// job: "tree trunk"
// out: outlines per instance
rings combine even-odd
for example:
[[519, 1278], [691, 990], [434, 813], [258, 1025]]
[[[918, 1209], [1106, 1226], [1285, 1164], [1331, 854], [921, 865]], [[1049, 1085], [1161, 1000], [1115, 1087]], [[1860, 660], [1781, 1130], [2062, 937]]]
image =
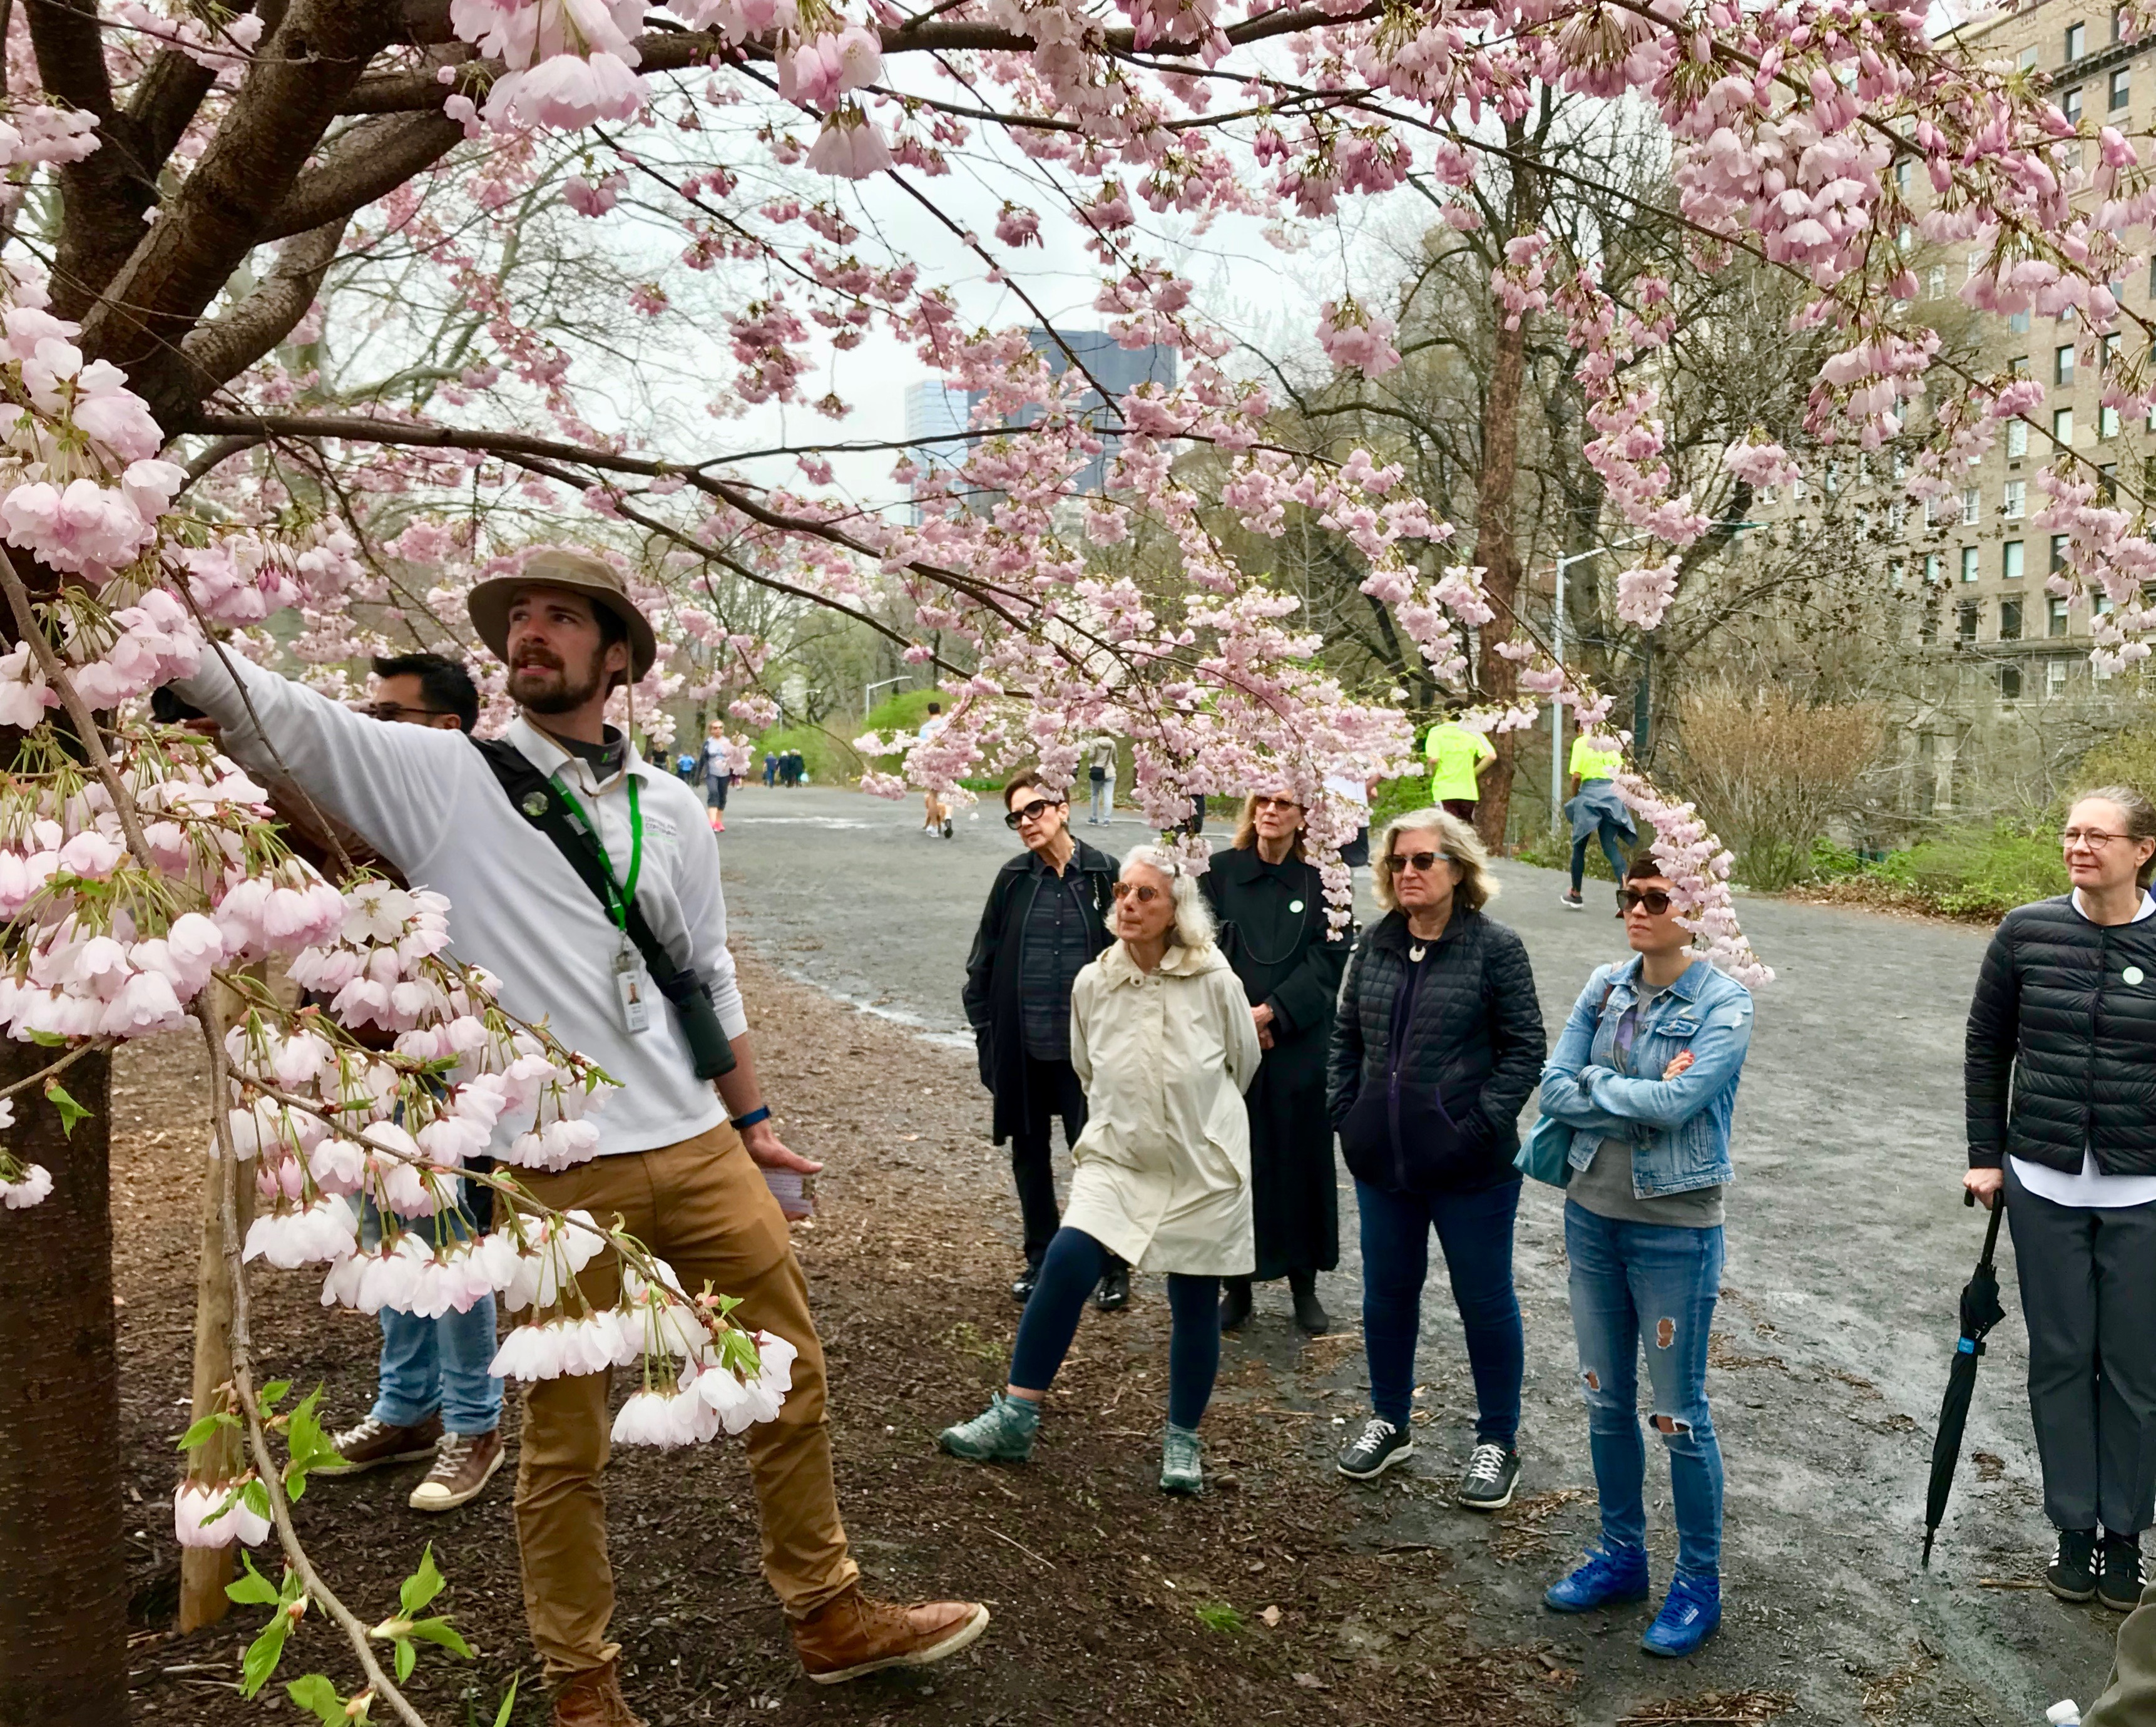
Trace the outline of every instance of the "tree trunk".
[[[1510, 707], [1517, 699], [1518, 679], [1516, 662], [1495, 651], [1495, 644], [1514, 638], [1522, 575], [1515, 533], [1519, 419], [1527, 332], [1524, 316], [1517, 328], [1507, 328], [1502, 316], [1495, 315], [1491, 358], [1481, 407], [1481, 464], [1478, 481], [1475, 563], [1484, 569], [1484, 594], [1497, 616], [1481, 630], [1477, 692], [1485, 702]], [[1493, 736], [1496, 758], [1482, 785], [1476, 823], [1486, 846], [1498, 851], [1505, 840], [1520, 734], [1508, 731]], [[1540, 221], [1543, 201], [1539, 177], [1528, 158], [1536, 141], [1521, 121], [1507, 121], [1506, 131], [1512, 174], [1508, 231], [1512, 237], [1533, 231]]]
[[[0, 1727], [114, 1727], [127, 1719], [126, 1600], [108, 1153], [109, 1061], [95, 1054], [75, 1061], [61, 1082], [95, 1113], [64, 1137], [59, 1115], [35, 1085], [16, 1095], [10, 1150], [52, 1173], [54, 1192], [37, 1207], [0, 1213], [0, 1310], [9, 1316], [8, 1346], [0, 1351]], [[24, 1078], [53, 1061], [49, 1049], [11, 1041], [0, 1043], [0, 1086]]]
[[[202, 1231], [198, 1279], [194, 1340], [192, 1421], [230, 1406], [219, 1390], [228, 1384], [232, 1372], [230, 1342], [234, 1298], [224, 1251], [221, 1211], [223, 1173], [220, 1163], [212, 1159], [205, 1177], [201, 1208]], [[224, 1588], [234, 1575], [234, 1545], [181, 1550], [178, 1628], [183, 1634], [222, 1619], [230, 1606]], [[189, 1478], [207, 1483], [222, 1483], [239, 1475], [245, 1466], [241, 1434], [226, 1430], [201, 1448], [189, 1467]], [[236, 1190], [238, 1223], [244, 1232], [252, 1216], [254, 1185], [249, 1169], [243, 1169]]]

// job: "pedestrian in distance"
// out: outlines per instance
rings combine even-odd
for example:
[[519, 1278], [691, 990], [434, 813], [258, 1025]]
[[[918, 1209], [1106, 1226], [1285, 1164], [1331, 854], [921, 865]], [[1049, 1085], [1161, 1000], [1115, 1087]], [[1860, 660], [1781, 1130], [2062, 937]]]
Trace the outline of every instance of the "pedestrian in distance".
[[1632, 815], [1618, 794], [1614, 777], [1622, 764], [1622, 753], [1604, 739], [1584, 732], [1575, 738], [1570, 757], [1571, 795], [1564, 808], [1573, 838], [1569, 888], [1561, 898], [1570, 909], [1584, 909], [1583, 887], [1588, 846], [1598, 842], [1617, 882], [1625, 880], [1627, 863], [1623, 847], [1635, 842], [1637, 830]]
[[701, 762], [707, 807], [723, 816], [733, 776], [732, 749], [724, 738], [721, 727], [715, 722], [711, 727], [702, 749]]
[[2140, 790], [2116, 784], [2086, 793], [2071, 804], [2061, 835], [2070, 892], [2011, 910], [1994, 934], [1982, 964], [1968, 1020], [1965, 1080], [1969, 1166], [1964, 1185], [1988, 1207], [2005, 1198], [2028, 1337], [2030, 1403], [2043, 1478], [2045, 1512], [2059, 1534], [2044, 1581], [2056, 1596], [2131, 1611], [2138, 1601], [2145, 1574], [2140, 1545], [2156, 1496], [2156, 902], [2148, 890], [2156, 867], [2156, 806]]
[[1353, 836], [1339, 849], [1340, 861], [1352, 870], [1368, 866], [1369, 861], [1369, 816], [1372, 798], [1377, 782], [1372, 779], [1342, 774], [1326, 777], [1322, 787], [1360, 812]]
[[[965, 1601], [902, 1607], [864, 1596], [836, 1507], [821, 1350], [783, 1217], [759, 1170], [816, 1171], [778, 1141], [761, 1087], [726, 934], [718, 855], [694, 791], [647, 763], [603, 717], [611, 690], [643, 678], [657, 655], [654, 634], [610, 564], [582, 553], [547, 548], [470, 592], [474, 630], [504, 664], [520, 716], [491, 748], [418, 726], [379, 725], [250, 663], [210, 656], [181, 693], [222, 725], [226, 748], [243, 764], [280, 756], [298, 783], [413, 881], [448, 893], [456, 955], [495, 975], [502, 1005], [598, 1061], [621, 1087], [597, 1116], [598, 1156], [560, 1171], [524, 1170], [522, 1185], [539, 1204], [618, 1219], [695, 1290], [706, 1285], [737, 1298], [736, 1321], [795, 1344], [791, 1385], [774, 1419], [752, 1426], [742, 1442], [761, 1511], [765, 1575], [785, 1606], [807, 1674], [822, 1683], [942, 1658], [980, 1635], [987, 1609]], [[526, 1618], [554, 1691], [554, 1727], [634, 1727], [619, 1685], [619, 1647], [605, 1637], [613, 1604], [600, 1478], [609, 1451], [608, 1374], [537, 1380], [526, 1389], [516, 1508]], [[533, 824], [555, 798], [582, 812], [611, 887], [605, 897]], [[580, 1275], [584, 1301], [599, 1308], [615, 1303], [621, 1267], [603, 1252]], [[654, 993], [653, 954], [689, 984], [681, 1002], [637, 1014]]]
[[1472, 823], [1479, 804], [1481, 779], [1493, 767], [1496, 755], [1485, 732], [1467, 726], [1455, 717], [1439, 722], [1430, 727], [1424, 739], [1424, 756], [1431, 765], [1431, 802], [1458, 818]]
[[1374, 857], [1373, 891], [1386, 915], [1361, 934], [1348, 966], [1334, 1029], [1328, 1070], [1328, 1112], [1357, 1187], [1363, 1263], [1363, 1326], [1374, 1412], [1337, 1460], [1339, 1472], [1358, 1480], [1373, 1478], [1412, 1454], [1411, 1405], [1421, 1298], [1433, 1229], [1442, 1247], [1463, 1329], [1476, 1397], [1476, 1441], [1455, 1496], [1466, 1508], [1492, 1511], [1510, 1503], [1521, 1472], [1517, 1447], [1524, 1363], [1523, 1333], [1511, 1264], [1519, 1189], [1517, 1116], [1536, 1085], [1547, 1049], [1527, 952], [1515, 932], [1486, 914], [1496, 891], [1484, 846], [1469, 824], [1433, 807], [1395, 817], [1383, 830]]
[[762, 782], [767, 789], [774, 787], [778, 771], [778, 758], [776, 753], [766, 751], [762, 759]]
[[[1066, 1146], [1075, 1149], [1087, 1122], [1087, 1099], [1070, 1054], [1070, 993], [1081, 972], [1109, 947], [1117, 861], [1068, 833], [1068, 800], [1029, 769], [1015, 774], [1004, 788], [1005, 820], [1027, 849], [1001, 867], [992, 886], [967, 965], [962, 1005], [976, 1042], [981, 1082], [993, 1093], [992, 1143], [1009, 1144], [1023, 1226], [1024, 1264], [1010, 1292], [1021, 1305], [1031, 1296], [1059, 1220], [1052, 1159], [1053, 1121], [1061, 1118]], [[1117, 1259], [1102, 1274], [1096, 1301], [1105, 1312], [1128, 1305], [1128, 1269]]]
[[[330, 1478], [352, 1476], [425, 1457], [432, 1465], [407, 1498], [412, 1509], [446, 1512], [477, 1498], [504, 1462], [501, 1382], [489, 1371], [496, 1345], [496, 1303], [490, 1292], [476, 1298], [468, 1310], [425, 1318], [385, 1307], [377, 1314], [382, 1339], [375, 1399], [366, 1417], [333, 1437], [341, 1461], [315, 1473]], [[476, 725], [480, 705], [476, 686], [465, 666], [443, 655], [423, 652], [374, 659], [375, 690], [362, 711], [376, 720], [470, 734]], [[434, 1219], [436, 1230], [460, 1240], [484, 1229], [491, 1216], [491, 1190], [463, 1181], [457, 1209]], [[369, 1250], [381, 1239], [381, 1219], [370, 1196], [362, 1200], [362, 1241]]]
[[1678, 1550], [1672, 1586], [1641, 1643], [1652, 1656], [1687, 1657], [1718, 1627], [1723, 1467], [1705, 1391], [1711, 1329], [1724, 1261], [1723, 1191], [1733, 1177], [1730, 1139], [1733, 1107], [1753, 1022], [1750, 992], [1695, 952], [1671, 884], [1651, 856], [1631, 863], [1617, 897], [1632, 959], [1596, 969], [1576, 1001], [1541, 1082], [1540, 1111], [1570, 1130], [1564, 1219], [1570, 1299], [1600, 1513], [1601, 1548], [1544, 1594], [1552, 1609], [1575, 1613], [1645, 1599], [1650, 1591], [1644, 1496], [1645, 1456], [1638, 1406], [1638, 1360], [1645, 1351], [1655, 1429], [1669, 1455]]
[[1088, 1094], [1090, 1118], [1072, 1153], [1075, 1167], [1070, 1205], [1020, 1323], [1006, 1387], [982, 1414], [942, 1432], [942, 1448], [968, 1461], [1024, 1461], [1032, 1454], [1042, 1401], [1070, 1347], [1086, 1301], [1112, 1255], [1166, 1276], [1172, 1316], [1168, 1406], [1159, 1485], [1167, 1493], [1196, 1493], [1204, 1484], [1198, 1430], [1218, 1372], [1219, 1277], [1247, 1273], [1253, 1260], [1249, 1138], [1242, 1095], [1260, 1066], [1260, 1041], [1241, 985], [1214, 940], [1212, 920], [1195, 881], [1169, 851], [1149, 846], [1133, 851], [1115, 885], [1116, 944], [1083, 969], [1072, 995], [1070, 1057]]
[[[924, 821], [921, 831], [948, 840], [955, 838], [950, 810], [937, 791], [932, 789], [924, 793]], [[927, 715], [918, 729], [916, 741], [923, 743], [936, 738], [949, 723], [938, 702], [927, 703]]]
[[1109, 821], [1112, 810], [1117, 764], [1117, 750], [1114, 739], [1105, 735], [1094, 740], [1088, 754], [1088, 776], [1091, 800], [1087, 825], [1105, 825]]
[[1288, 1280], [1296, 1325], [1313, 1336], [1328, 1331], [1331, 1321], [1317, 1298], [1316, 1275], [1338, 1264], [1337, 1192], [1332, 1124], [1326, 1113], [1326, 1074], [1336, 1002], [1351, 940], [1329, 923], [1322, 876], [1304, 851], [1305, 810], [1286, 786], [1277, 786], [1247, 798], [1231, 849], [1214, 855], [1199, 885], [1220, 928], [1219, 943], [1242, 984], [1264, 1055], [1255, 1079], [1247, 1091], [1255, 1252], [1253, 1277], [1226, 1279], [1220, 1319], [1223, 1330], [1238, 1330], [1252, 1314], [1252, 1281]]

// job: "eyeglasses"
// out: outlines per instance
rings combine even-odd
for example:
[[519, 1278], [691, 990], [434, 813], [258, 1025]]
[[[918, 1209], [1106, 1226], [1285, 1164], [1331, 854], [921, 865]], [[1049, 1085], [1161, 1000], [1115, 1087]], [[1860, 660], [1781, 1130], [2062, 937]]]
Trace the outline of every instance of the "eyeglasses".
[[1273, 810], [1286, 811], [1298, 811], [1301, 806], [1291, 797], [1261, 795], [1253, 798], [1254, 811]]
[[2063, 847], [2070, 849], [2080, 846], [2099, 850], [2112, 840], [2128, 837], [2100, 830], [2069, 827], [2062, 831], [2061, 837]]
[[1671, 905], [1671, 895], [1664, 890], [1637, 890], [1626, 888], [1619, 890], [1617, 895], [1620, 918], [1635, 908], [1644, 910], [1648, 915], [1658, 917], [1668, 913]]
[[1063, 800], [1058, 799], [1040, 799], [1009, 812], [1004, 818], [1006, 827], [1015, 831], [1025, 822], [1039, 819], [1045, 810], [1061, 806]]
[[393, 701], [380, 701], [360, 705], [356, 711], [367, 717], [380, 721], [396, 722], [408, 717], [445, 717], [449, 711], [410, 707]]
[[1139, 904], [1150, 904], [1160, 897], [1163, 891], [1150, 885], [1141, 885], [1119, 880], [1113, 884], [1111, 891], [1115, 899], [1120, 902], [1126, 897], [1134, 896]]
[[1450, 861], [1449, 856], [1440, 851], [1419, 851], [1410, 854], [1389, 853], [1389, 861], [1391, 869], [1395, 872], [1404, 870], [1410, 870], [1419, 874], [1432, 871], [1439, 861]]

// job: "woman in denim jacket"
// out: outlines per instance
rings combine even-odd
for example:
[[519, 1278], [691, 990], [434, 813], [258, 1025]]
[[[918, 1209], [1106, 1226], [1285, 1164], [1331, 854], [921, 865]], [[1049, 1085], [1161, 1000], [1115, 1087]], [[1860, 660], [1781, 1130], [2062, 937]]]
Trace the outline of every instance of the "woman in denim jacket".
[[1649, 1594], [1644, 1504], [1645, 1450], [1637, 1404], [1637, 1361], [1644, 1347], [1652, 1393], [1651, 1422], [1670, 1454], [1679, 1552], [1671, 1589], [1641, 1645], [1650, 1655], [1688, 1656], [1718, 1627], [1722, 1467], [1704, 1391], [1710, 1330], [1723, 1263], [1722, 1189], [1734, 1176], [1728, 1151], [1731, 1116], [1753, 1024], [1750, 992], [1692, 953], [1661, 866], [1649, 856], [1630, 865], [1619, 900], [1634, 959], [1597, 969], [1577, 1001], [1541, 1082], [1540, 1111], [1572, 1130], [1565, 1219], [1570, 1295], [1601, 1514], [1601, 1548], [1544, 1596], [1552, 1609], [1578, 1612], [1643, 1599]]

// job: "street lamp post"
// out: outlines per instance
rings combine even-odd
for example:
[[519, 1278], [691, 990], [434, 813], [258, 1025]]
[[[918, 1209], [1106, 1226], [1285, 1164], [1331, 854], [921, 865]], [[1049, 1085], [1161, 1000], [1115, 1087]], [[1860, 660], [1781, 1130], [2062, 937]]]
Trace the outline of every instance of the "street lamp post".
[[864, 690], [864, 716], [865, 721], [874, 708], [874, 691], [880, 688], [904, 683], [909, 681], [910, 674], [902, 675], [867, 684]]
[[[1588, 548], [1582, 552], [1558, 558], [1555, 568], [1555, 603], [1553, 638], [1554, 655], [1561, 666], [1563, 651], [1565, 610], [1565, 572], [1571, 564], [1640, 543], [1639, 537]], [[1563, 799], [1563, 703], [1553, 696], [1551, 720], [1553, 737], [1550, 798], [1551, 823], [1553, 830], [1559, 825]]]

